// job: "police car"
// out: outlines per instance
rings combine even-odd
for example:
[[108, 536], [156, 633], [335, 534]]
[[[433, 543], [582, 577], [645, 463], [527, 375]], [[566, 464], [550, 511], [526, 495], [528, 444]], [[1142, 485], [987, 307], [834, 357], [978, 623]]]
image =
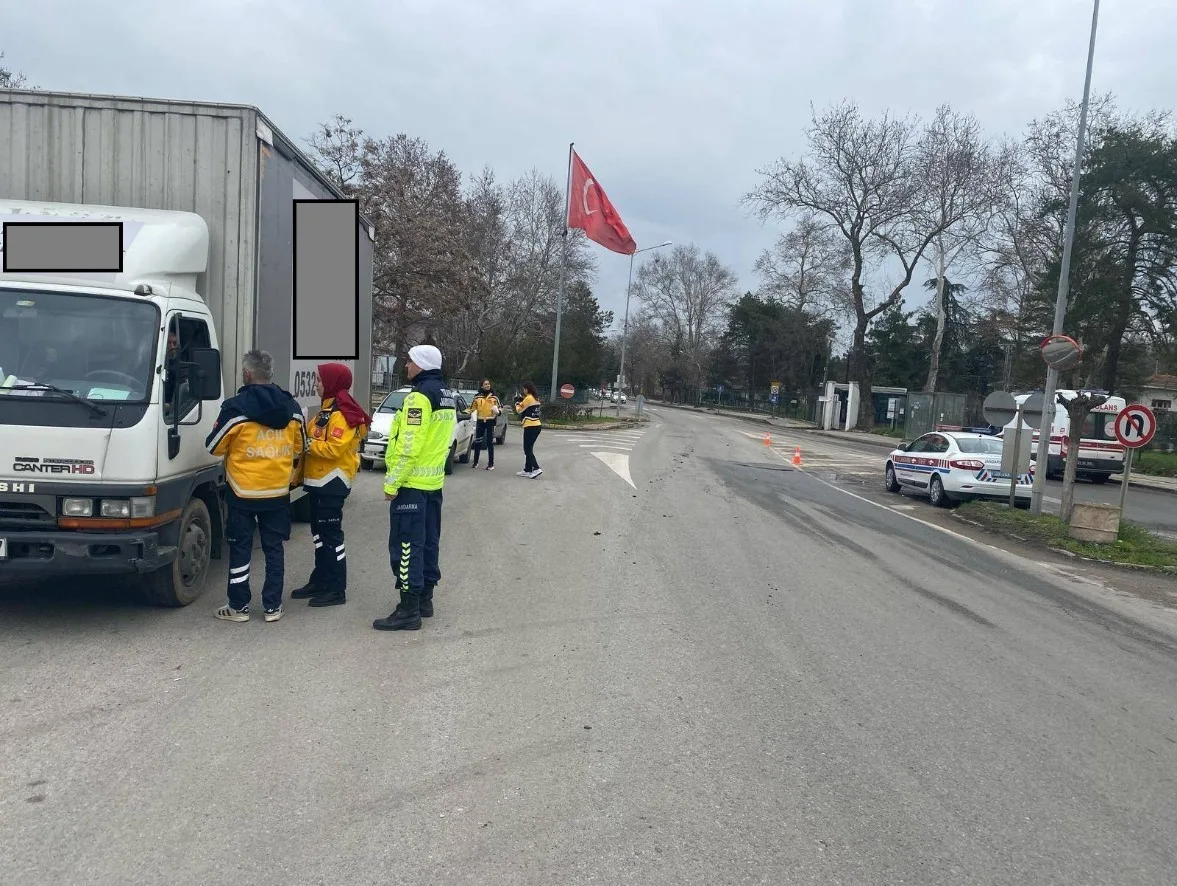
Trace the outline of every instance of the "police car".
[[[938, 506], [980, 498], [1008, 499], [1011, 477], [1001, 471], [1003, 441], [999, 437], [975, 433], [933, 431], [907, 444], [901, 444], [887, 456], [885, 468], [885, 487], [889, 492], [898, 493], [905, 490], [928, 496], [933, 505]], [[1016, 502], [1019, 507], [1029, 506], [1033, 480], [1032, 465], [1029, 471], [1018, 478], [1016, 488]]]
[[[378, 470], [383, 468], [389, 433], [396, 413], [401, 407], [412, 388], [407, 386], [388, 393], [372, 415], [372, 424], [360, 453], [362, 467], [369, 470]], [[476, 422], [470, 415], [468, 404], [458, 392], [447, 390], [444, 394], [454, 398], [457, 414], [450, 450], [445, 466], [446, 475], [452, 474], [454, 461], [467, 462], [473, 448]]]

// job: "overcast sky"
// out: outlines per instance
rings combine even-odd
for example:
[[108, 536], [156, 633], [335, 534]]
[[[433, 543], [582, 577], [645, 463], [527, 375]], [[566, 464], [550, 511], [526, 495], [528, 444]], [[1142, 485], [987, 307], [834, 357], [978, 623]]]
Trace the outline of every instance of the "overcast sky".
[[[43, 88], [248, 103], [259, 107], [299, 144], [318, 122], [340, 112], [374, 136], [406, 132], [444, 150], [469, 174], [490, 163], [503, 180], [534, 167], [563, 180], [570, 140], [606, 190], [640, 245], [692, 241], [715, 252], [739, 273], [743, 288], [755, 288], [752, 264], [777, 233], [748, 218], [738, 199], [757, 183], [756, 170], [777, 157], [800, 153], [809, 105], [854, 98], [870, 114], [889, 108], [928, 114], [943, 101], [975, 113], [994, 136], [1015, 131], [1081, 93], [1092, 0], [602, 0], [574, 3], [563, 0], [352, 0], [335, 4], [302, 0], [119, 0], [38, 0], [5, 5], [0, 43], [7, 62]], [[1127, 108], [1171, 107], [1177, 78], [1177, 4], [1170, 0], [1103, 0], [1094, 77], [1095, 92], [1113, 91]], [[596, 248], [599, 264], [598, 296], [621, 319], [628, 259]]]

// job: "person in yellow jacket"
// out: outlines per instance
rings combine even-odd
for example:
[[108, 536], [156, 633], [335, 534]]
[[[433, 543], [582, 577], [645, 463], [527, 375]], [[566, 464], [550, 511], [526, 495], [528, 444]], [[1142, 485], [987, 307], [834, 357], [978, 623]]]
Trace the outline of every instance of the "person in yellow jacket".
[[445, 462], [452, 446], [457, 407], [452, 392], [447, 391], [441, 374], [442, 354], [433, 345], [419, 345], [410, 349], [406, 370], [413, 387], [394, 417], [386, 452], [385, 498], [390, 502], [389, 555], [401, 601], [390, 616], [372, 622], [377, 631], [419, 630], [424, 617], [433, 616], [433, 591], [440, 580], [439, 551]]
[[488, 460], [486, 470], [494, 470], [494, 439], [497, 420], [502, 408], [501, 403], [495, 394], [490, 379], [483, 379], [479, 393], [474, 399], [471, 406], [476, 418], [475, 449], [471, 467], [477, 468], [481, 449], [486, 448]]
[[523, 445], [525, 456], [525, 466], [518, 476], [534, 479], [543, 473], [534, 454], [534, 445], [541, 431], [542, 423], [540, 417], [540, 403], [535, 385], [529, 382], [523, 385], [524, 394], [515, 396], [515, 411], [520, 415], [523, 432]]
[[320, 411], [308, 426], [308, 446], [303, 468], [303, 485], [310, 497], [312, 541], [314, 545], [315, 566], [307, 583], [290, 594], [292, 599], [309, 599], [311, 608], [346, 604], [347, 571], [345, 538], [342, 523], [344, 505], [359, 467], [359, 450], [372, 419], [349, 392], [353, 379], [351, 369], [342, 363], [324, 363], [317, 367], [315, 386], [321, 401]]
[[229, 549], [228, 602], [214, 613], [217, 619], [236, 622], [248, 622], [251, 591], [249, 585], [254, 527], [258, 530], [265, 561], [265, 577], [262, 593], [265, 620], [270, 623], [283, 617], [284, 543], [291, 536], [290, 491], [296, 460], [304, 454], [307, 439], [302, 409], [292, 395], [272, 382], [273, 357], [265, 351], [251, 350], [242, 357], [242, 387], [223, 403], [217, 419], [204, 444], [213, 456], [222, 456], [228, 488], [225, 534]]

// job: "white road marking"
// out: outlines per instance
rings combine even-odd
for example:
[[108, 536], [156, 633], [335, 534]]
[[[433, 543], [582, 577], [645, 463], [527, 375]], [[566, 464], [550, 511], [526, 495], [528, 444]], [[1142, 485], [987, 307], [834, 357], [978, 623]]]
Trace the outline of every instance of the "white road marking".
[[587, 448], [589, 449], [601, 447], [609, 448], [622, 449], [626, 451], [632, 451], [633, 447], [624, 444], [602, 443], [591, 443], [589, 444], [579, 444], [579, 448]]
[[594, 452], [590, 453], [601, 461], [636, 490], [636, 486], [633, 481], [629, 469], [629, 456], [611, 452]]

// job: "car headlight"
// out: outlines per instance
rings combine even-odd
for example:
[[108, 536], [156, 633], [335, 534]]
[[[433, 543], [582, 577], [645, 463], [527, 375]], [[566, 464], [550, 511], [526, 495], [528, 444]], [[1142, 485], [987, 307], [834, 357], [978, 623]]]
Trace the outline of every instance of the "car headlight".
[[378, 432], [373, 431], [369, 433], [368, 438], [371, 441], [381, 441], [385, 439], [385, 434]]

